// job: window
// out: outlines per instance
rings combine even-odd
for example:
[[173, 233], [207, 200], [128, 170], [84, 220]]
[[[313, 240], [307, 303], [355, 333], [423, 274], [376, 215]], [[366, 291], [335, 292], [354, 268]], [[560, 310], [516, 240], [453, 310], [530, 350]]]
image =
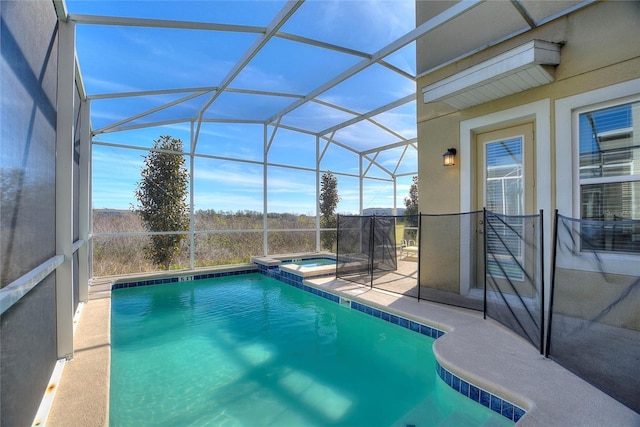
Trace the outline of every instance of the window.
[[586, 224], [582, 231], [590, 238], [583, 241], [583, 249], [604, 251], [640, 253], [640, 226], [624, 220], [640, 219], [640, 100], [605, 108], [579, 113], [578, 118], [580, 199], [580, 218], [587, 220], [612, 222], [604, 226], [596, 223]]
[[488, 143], [485, 147], [486, 153], [486, 186], [485, 203], [488, 210], [501, 214], [510, 215], [522, 215], [524, 211], [524, 197], [522, 149], [523, 141], [522, 136], [510, 139]]
[[[495, 214], [515, 216], [524, 214], [524, 194], [523, 153], [524, 137], [519, 136], [490, 142], [485, 145], [485, 175], [486, 179], [484, 200], [487, 210]], [[488, 254], [487, 267], [489, 274], [494, 277], [506, 277], [513, 280], [523, 281], [523, 270], [517, 265], [523, 265], [523, 252], [524, 220], [520, 218], [513, 218], [506, 220], [496, 218], [492, 214], [488, 214], [487, 223], [490, 227], [491, 232], [487, 232], [486, 250]]]

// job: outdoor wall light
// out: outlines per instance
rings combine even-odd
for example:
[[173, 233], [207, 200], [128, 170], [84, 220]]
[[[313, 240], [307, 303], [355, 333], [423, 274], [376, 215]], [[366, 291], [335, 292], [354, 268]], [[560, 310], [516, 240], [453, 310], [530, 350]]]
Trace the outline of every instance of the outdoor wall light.
[[455, 156], [457, 152], [458, 151], [454, 148], [449, 148], [443, 155], [443, 166], [451, 166], [455, 165]]

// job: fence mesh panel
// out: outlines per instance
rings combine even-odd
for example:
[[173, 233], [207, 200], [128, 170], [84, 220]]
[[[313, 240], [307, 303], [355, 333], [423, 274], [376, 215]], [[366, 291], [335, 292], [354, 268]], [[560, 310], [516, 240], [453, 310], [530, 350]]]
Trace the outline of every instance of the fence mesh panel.
[[395, 218], [387, 216], [373, 216], [373, 242], [372, 251], [373, 255], [372, 259], [373, 263], [373, 267], [372, 272], [378, 274], [383, 274], [397, 269], [397, 263], [395, 227]]
[[360, 283], [369, 286], [371, 282], [371, 261], [372, 255], [370, 246], [372, 229], [373, 217], [338, 215], [338, 221], [337, 240], [336, 263], [336, 277]]
[[[417, 292], [416, 287], [417, 277], [407, 279], [406, 272], [399, 268], [398, 253], [404, 243], [402, 242], [404, 234], [411, 235], [411, 230], [402, 229], [411, 224], [405, 217], [383, 216], [375, 216], [373, 224], [374, 236], [372, 279], [371, 283], [372, 287], [396, 293], [406, 294], [408, 292]], [[410, 262], [415, 266], [417, 262]]]
[[376, 217], [375, 229], [379, 232], [385, 232], [382, 238], [385, 242], [384, 247], [387, 255], [378, 265], [378, 269], [373, 271], [372, 287], [390, 292], [411, 296], [417, 298], [418, 294], [418, 231], [419, 215]]
[[555, 264], [552, 287], [550, 323], [547, 350], [547, 355], [560, 364], [640, 414], [640, 220], [610, 221], [589, 221], [572, 219], [556, 214]]
[[337, 270], [337, 277], [372, 286], [375, 280], [390, 272], [397, 271], [396, 236], [396, 227], [395, 218], [390, 216], [341, 216], [338, 219]]
[[544, 293], [544, 285], [542, 271], [542, 249], [541, 244], [542, 214], [525, 216], [508, 216], [485, 211], [485, 253], [486, 287], [485, 314], [504, 325], [526, 339], [542, 353], [544, 341], [543, 301]]
[[419, 299], [423, 299], [455, 306], [477, 310], [483, 310], [484, 271], [483, 251], [483, 211], [449, 214], [420, 214], [420, 272]]

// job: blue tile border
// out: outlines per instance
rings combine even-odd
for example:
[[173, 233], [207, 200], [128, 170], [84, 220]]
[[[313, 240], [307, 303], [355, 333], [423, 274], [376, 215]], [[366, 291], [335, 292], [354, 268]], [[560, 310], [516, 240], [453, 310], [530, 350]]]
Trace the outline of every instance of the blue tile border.
[[[279, 266], [265, 266], [258, 263], [258, 272], [272, 278], [297, 288], [321, 297], [340, 304], [340, 297], [331, 293], [303, 284], [303, 277], [287, 271], [280, 270]], [[321, 277], [323, 276], [314, 276], [314, 278]]]
[[144, 280], [127, 282], [113, 283], [111, 287], [111, 290], [130, 288], [142, 286], [148, 286], [160, 284], [176, 283], [181, 281], [192, 280], [198, 280], [222, 277], [235, 276], [259, 272], [255, 267], [245, 269], [241, 270], [223, 271], [182, 276], [167, 278], [148, 279]]
[[[413, 331], [436, 339], [445, 334], [445, 332], [397, 315], [389, 313], [373, 307], [351, 300], [350, 301], [350, 308], [397, 325]], [[310, 277], [303, 278], [302, 276], [290, 272], [281, 270], [278, 265], [269, 266], [258, 264], [259, 272], [270, 277], [295, 287], [340, 304], [340, 297], [317, 288], [303, 284], [303, 280]], [[334, 273], [323, 274], [323, 276], [334, 276]], [[315, 278], [322, 276], [312, 276]]]
[[440, 330], [391, 313], [386, 312], [369, 306], [356, 301], [351, 301], [351, 308], [353, 309], [391, 323], [432, 338], [436, 339], [444, 335], [446, 333]]
[[526, 411], [518, 406], [458, 377], [436, 362], [436, 371], [438, 375], [445, 383], [456, 391], [512, 421], [517, 422], [526, 414]]

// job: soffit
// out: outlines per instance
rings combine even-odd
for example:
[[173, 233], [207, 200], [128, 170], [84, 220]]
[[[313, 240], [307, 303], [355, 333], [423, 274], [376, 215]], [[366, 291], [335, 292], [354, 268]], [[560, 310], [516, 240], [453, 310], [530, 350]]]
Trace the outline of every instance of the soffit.
[[429, 85], [422, 89], [424, 103], [443, 101], [455, 108], [460, 110], [514, 94], [519, 92], [550, 83], [554, 81], [554, 67], [560, 63], [560, 46], [556, 44], [535, 40], [457, 73], [447, 78]]
[[[443, 67], [465, 57], [536, 28], [595, 2], [591, 0], [564, 0], [552, 1], [530, 0], [514, 0], [512, 1], [487, 1], [482, 3], [465, 13], [450, 20], [432, 31], [428, 35], [418, 40], [417, 49], [417, 63], [418, 75], [422, 75]], [[417, 17], [431, 17], [430, 9], [440, 12], [441, 4], [432, 6], [431, 2], [417, 2]], [[460, 2], [449, 2], [455, 4]]]

